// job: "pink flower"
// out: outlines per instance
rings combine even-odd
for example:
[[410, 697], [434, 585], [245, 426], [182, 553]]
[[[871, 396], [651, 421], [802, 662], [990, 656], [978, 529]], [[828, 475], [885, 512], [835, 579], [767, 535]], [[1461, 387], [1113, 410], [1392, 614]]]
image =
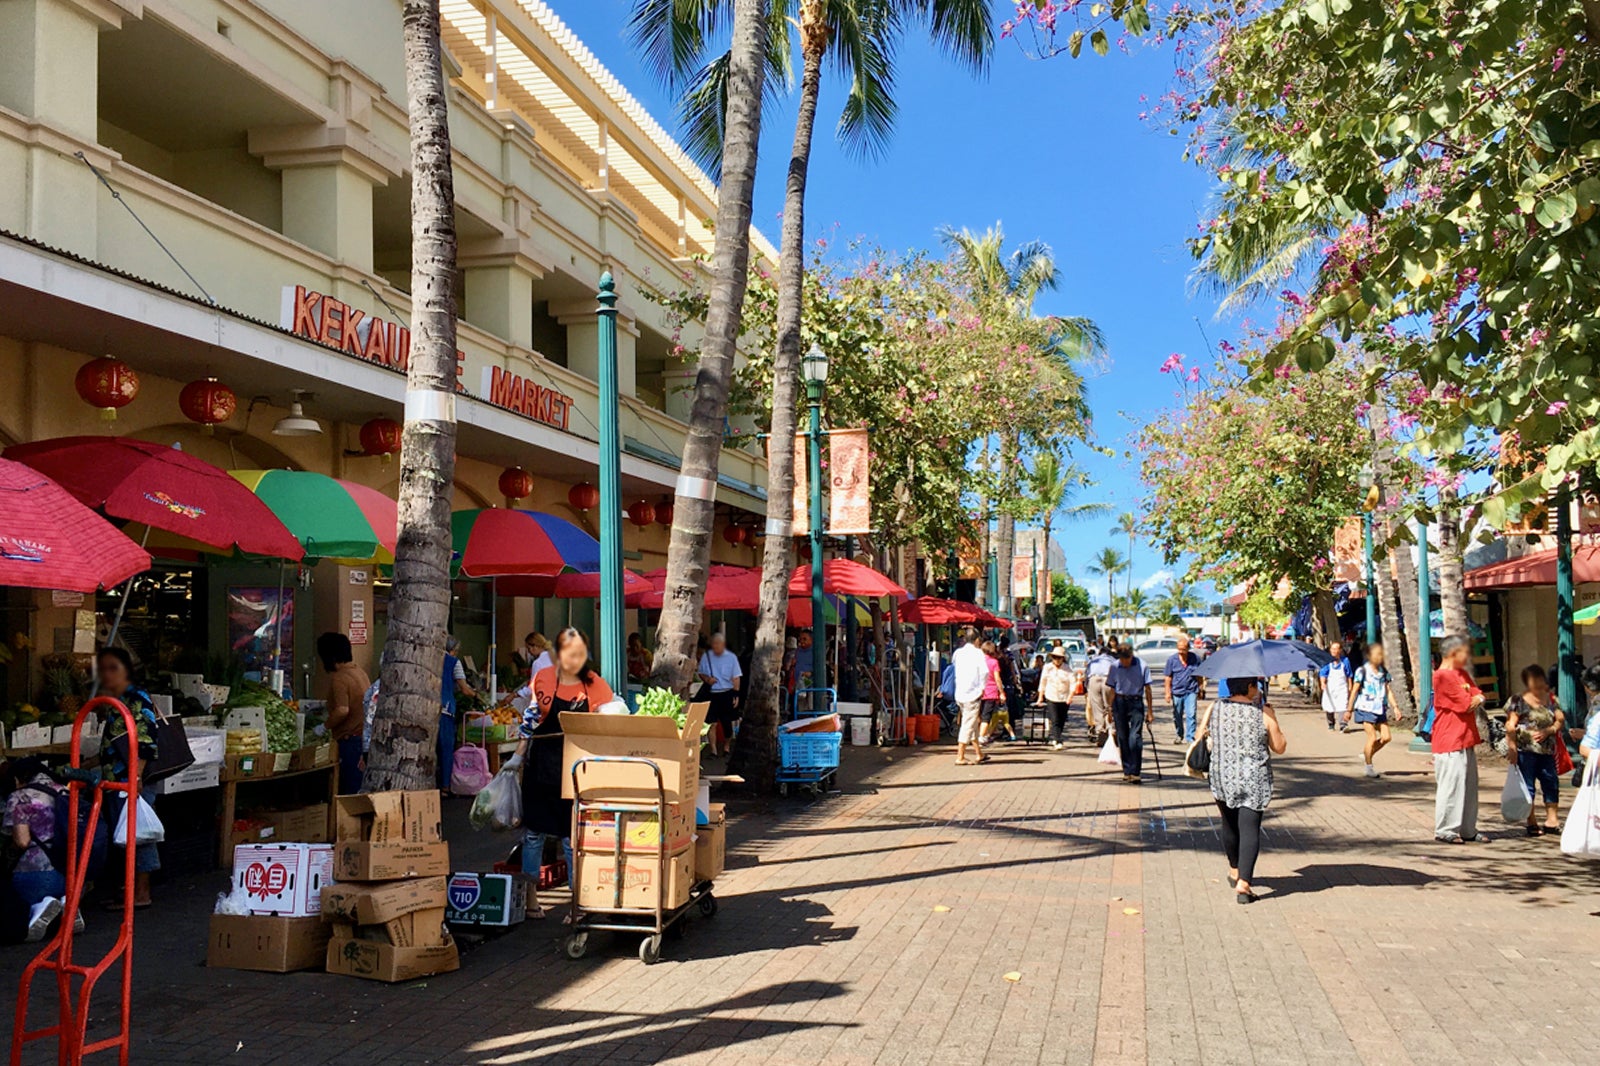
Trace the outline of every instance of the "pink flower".
[[1192, 383], [1198, 382], [1200, 377], [1200, 370], [1197, 366], [1189, 369], [1186, 379], [1187, 382]]
[[1569, 405], [1566, 401], [1554, 401], [1546, 409], [1545, 413], [1548, 415], [1558, 415], [1565, 411]]
[[1172, 373], [1180, 371], [1183, 367], [1184, 355], [1174, 352], [1168, 356], [1159, 369], [1161, 373]]

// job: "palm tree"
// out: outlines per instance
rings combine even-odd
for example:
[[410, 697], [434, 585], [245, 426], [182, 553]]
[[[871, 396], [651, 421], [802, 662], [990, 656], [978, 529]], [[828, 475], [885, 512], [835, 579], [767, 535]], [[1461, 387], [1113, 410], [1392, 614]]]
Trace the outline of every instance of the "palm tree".
[[1164, 621], [1175, 624], [1181, 621], [1183, 614], [1200, 609], [1202, 605], [1200, 598], [1187, 581], [1179, 578], [1173, 578], [1167, 582], [1165, 589], [1156, 599], [1153, 610]]
[[[1042, 292], [1058, 290], [1062, 276], [1049, 245], [1037, 240], [1025, 242], [1006, 254], [1004, 231], [998, 223], [981, 234], [947, 227], [940, 231], [944, 243], [950, 248], [980, 307], [1032, 319], [1035, 300]], [[1001, 562], [996, 600], [1001, 614], [1009, 613], [1012, 598], [1010, 564], [1015, 545], [1015, 505], [1017, 501], [1016, 462], [1020, 449], [1020, 434], [1014, 430], [1000, 434], [1001, 486], [994, 547]], [[1079, 359], [1105, 351], [1104, 335], [1091, 319], [1073, 316], [1051, 316], [1051, 348], [1059, 374], [1078, 376], [1073, 364]]]
[[1132, 630], [1138, 628], [1139, 619], [1148, 612], [1150, 605], [1148, 594], [1143, 588], [1131, 588], [1123, 599], [1123, 604], [1128, 622], [1127, 629]]
[[1115, 590], [1115, 577], [1128, 568], [1128, 562], [1116, 549], [1109, 546], [1101, 549], [1086, 567], [1086, 573], [1098, 577], [1104, 577], [1107, 582], [1107, 596], [1108, 619], [1115, 610], [1118, 600]]
[[454, 288], [457, 249], [446, 85], [441, 64], [439, 0], [404, 0], [403, 36], [412, 169], [412, 344], [407, 373], [407, 415], [403, 430], [398, 499], [398, 532], [386, 638], [381, 661], [380, 699], [374, 722], [364, 788], [368, 791], [433, 788], [437, 778], [436, 733], [438, 721], [439, 684], [450, 605], [450, 515], [457, 425], [454, 417], [456, 330]]
[[[794, 439], [802, 333], [805, 193], [824, 63], [831, 48], [851, 84], [838, 125], [839, 139], [850, 149], [871, 153], [885, 144], [894, 119], [893, 55], [906, 23], [912, 18], [925, 18], [935, 43], [974, 68], [982, 68], [993, 46], [990, 7], [982, 0], [797, 0], [772, 3], [766, 74], [768, 91], [788, 83], [791, 18], [798, 27], [801, 64], [799, 107], [787, 178], [782, 228], [769, 439], [782, 443]], [[794, 479], [792, 448], [770, 448], [768, 480], [768, 550], [764, 553], [761, 597], [749, 695], [733, 767], [762, 791], [771, 785], [776, 765], [777, 704], [791, 565], [788, 537], [774, 533], [788, 527]], [[726, 6], [725, 0], [648, 0], [635, 8], [634, 35], [642, 44], [705, 40], [699, 29]], [[690, 145], [707, 148], [721, 140], [720, 118], [727, 100], [720, 59], [700, 66], [684, 105]], [[670, 61], [679, 74], [704, 60], [698, 49], [681, 49], [656, 61]], [[663, 25], [677, 28], [665, 42], [659, 35]]]
[[1137, 516], [1130, 512], [1124, 512], [1118, 518], [1116, 525], [1110, 531], [1115, 534], [1119, 533], [1127, 536], [1129, 545], [1128, 560], [1128, 586], [1131, 594], [1132, 588], [1132, 563], [1134, 544], [1139, 525]]
[[[691, 415], [675, 494], [665, 590], [652, 675], [656, 683], [685, 691], [692, 679], [711, 547], [717, 479], [731, 377], [748, 279], [751, 216], [769, 41], [770, 13], [763, 0], [732, 0], [731, 45], [721, 64], [726, 93], [722, 110], [721, 167], [709, 300]], [[675, 22], [663, 21], [659, 39], [666, 51], [646, 52], [663, 71], [675, 70], [663, 61], [676, 49]], [[700, 40], [726, 11], [708, 9], [692, 25]], [[665, 0], [670, 11], [690, 5]], [[661, 8], [654, 0], [645, 7]]]
[[[1054, 450], [1044, 450], [1037, 455], [1028, 477], [1029, 502], [1033, 518], [1041, 522], [1043, 534], [1043, 573], [1039, 588], [1046, 590], [1051, 588], [1050, 554], [1052, 543], [1052, 527], [1057, 516], [1072, 520], [1101, 515], [1109, 511], [1109, 505], [1102, 503], [1070, 503], [1080, 488], [1088, 483], [1088, 475], [1075, 464], [1064, 464]], [[1035, 604], [1035, 618], [1043, 618], [1042, 602], [1046, 597], [1041, 593]]]

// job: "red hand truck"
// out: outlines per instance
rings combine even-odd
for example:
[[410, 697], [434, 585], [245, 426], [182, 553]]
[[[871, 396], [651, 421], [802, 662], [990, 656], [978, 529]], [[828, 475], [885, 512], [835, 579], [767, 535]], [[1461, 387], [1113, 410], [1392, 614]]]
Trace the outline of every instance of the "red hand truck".
[[[63, 772], [69, 791], [69, 825], [56, 827], [56, 832], [68, 832], [65, 905], [56, 935], [26, 967], [20, 981], [10, 1053], [10, 1066], [21, 1066], [23, 1044], [55, 1036], [59, 1066], [77, 1066], [86, 1055], [116, 1047], [121, 1066], [129, 1063], [135, 868], [135, 845], [125, 847], [124, 905], [118, 938], [108, 953], [92, 966], [73, 963], [74, 924], [81, 904], [87, 869], [84, 849], [92, 846], [106, 793], [124, 793], [127, 805], [127, 840], [136, 841], [139, 769], [137, 722], [126, 706], [116, 699], [101, 696], [85, 703], [79, 710], [73, 726], [70, 767]], [[122, 715], [127, 732], [129, 756], [127, 783], [102, 781], [98, 773], [82, 769], [80, 740], [87, 717], [103, 706]], [[86, 1043], [90, 1001], [97, 981], [119, 959], [122, 964], [120, 1032], [93, 1043]], [[25, 1030], [32, 980], [40, 971], [54, 973], [59, 1017], [54, 1025], [31, 1031]], [[90, 797], [90, 811], [83, 836], [78, 833], [80, 796], [87, 791]], [[74, 1001], [73, 978], [81, 981]]]

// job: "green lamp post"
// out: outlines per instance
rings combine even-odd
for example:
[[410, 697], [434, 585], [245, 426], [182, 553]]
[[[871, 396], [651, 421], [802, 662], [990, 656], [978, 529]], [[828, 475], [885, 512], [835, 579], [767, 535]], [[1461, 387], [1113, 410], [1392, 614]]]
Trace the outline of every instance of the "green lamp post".
[[601, 592], [598, 640], [602, 675], [615, 693], [626, 694], [622, 525], [621, 521], [619, 396], [615, 283], [609, 270], [600, 277], [598, 299], [598, 383], [600, 448], [599, 469], [599, 529]]
[[1379, 640], [1379, 629], [1375, 579], [1374, 550], [1374, 508], [1376, 501], [1372, 498], [1376, 480], [1370, 467], [1363, 467], [1358, 476], [1358, 483], [1364, 491], [1365, 499], [1363, 513], [1363, 542], [1365, 573], [1366, 640], [1369, 645]]
[[822, 428], [821, 422], [823, 393], [827, 378], [829, 365], [828, 355], [814, 342], [801, 361], [809, 409], [808, 449], [811, 567], [813, 688], [826, 690], [828, 662], [824, 600], [823, 522], [821, 448]]
[[1574, 582], [1572, 549], [1573, 531], [1571, 517], [1571, 496], [1564, 492], [1557, 496], [1556, 549], [1556, 574], [1558, 662], [1557, 695], [1562, 707], [1573, 708], [1577, 706], [1579, 680], [1577, 667], [1574, 612]]
[[[1424, 517], [1418, 520], [1418, 548], [1419, 632], [1416, 637], [1419, 654], [1416, 666], [1418, 674], [1418, 722], [1423, 720], [1433, 700], [1431, 633], [1431, 606], [1432, 592], [1429, 568], [1428, 520]], [[1414, 752], [1431, 751], [1431, 744], [1415, 733], [1407, 748]]]

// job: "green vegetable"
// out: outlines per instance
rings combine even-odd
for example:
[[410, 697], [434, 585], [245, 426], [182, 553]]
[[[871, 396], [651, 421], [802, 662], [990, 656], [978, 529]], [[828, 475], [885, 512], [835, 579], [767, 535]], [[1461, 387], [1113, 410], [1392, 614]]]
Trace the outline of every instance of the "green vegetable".
[[685, 726], [687, 719], [685, 711], [686, 701], [669, 689], [656, 687], [647, 689], [640, 696], [636, 713], [642, 715], [668, 717], [673, 718], [680, 732]]
[[299, 747], [296, 713], [279, 695], [267, 686], [254, 682], [244, 682], [232, 689], [228, 703], [228, 709], [245, 706], [260, 707], [265, 711], [266, 725], [265, 750], [271, 752], [292, 752]]

